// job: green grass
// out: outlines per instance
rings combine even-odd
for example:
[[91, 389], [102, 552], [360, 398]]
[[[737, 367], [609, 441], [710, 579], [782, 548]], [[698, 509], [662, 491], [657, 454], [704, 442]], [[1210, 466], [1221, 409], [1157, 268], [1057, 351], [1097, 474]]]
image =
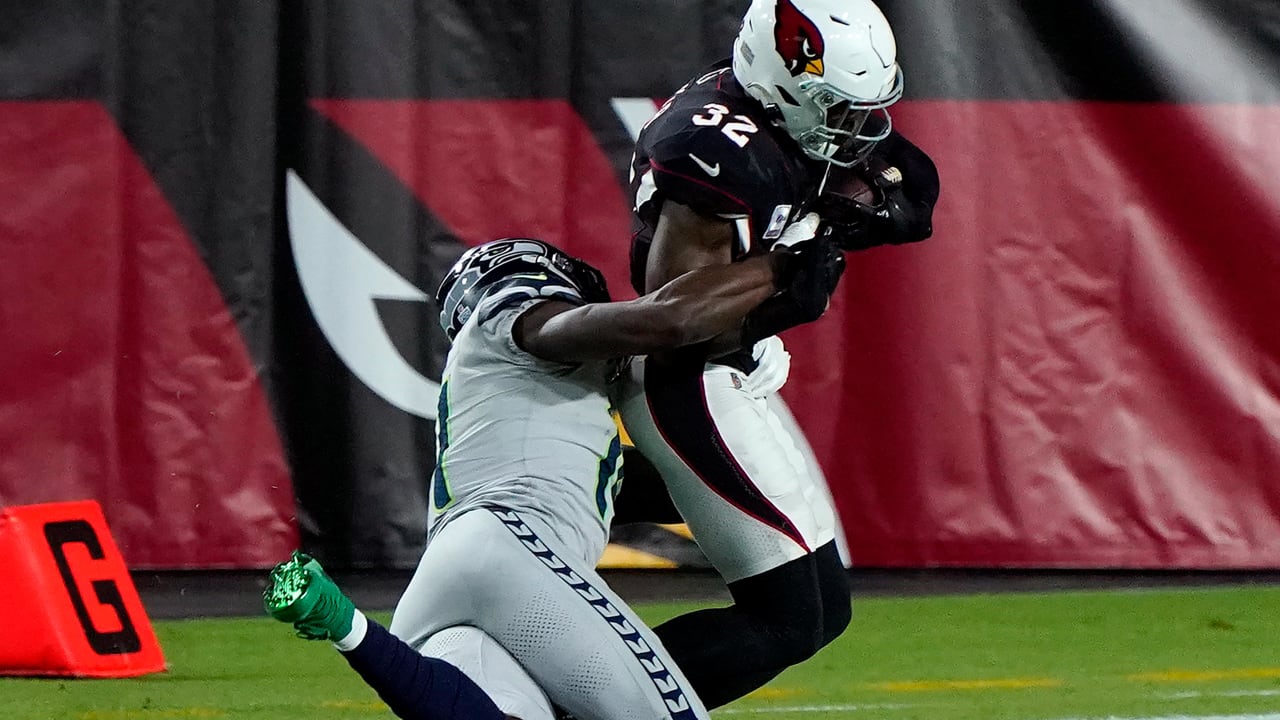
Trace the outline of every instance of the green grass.
[[[1052, 718], [1151, 717], [1280, 713], [1280, 588], [1005, 595], [864, 600], [856, 603], [854, 624], [842, 638], [808, 662], [783, 674], [765, 690], [716, 713], [721, 718], [789, 718], [807, 720], [861, 716], [898, 720], [1034, 720]], [[126, 680], [0, 680], [0, 718], [7, 720], [105, 720], [179, 718], [231, 718], [283, 720], [391, 717], [328, 644], [297, 641], [288, 627], [263, 619], [165, 621], [155, 625], [171, 669], [165, 674]], [[695, 606], [657, 605], [639, 609], [653, 623]]]

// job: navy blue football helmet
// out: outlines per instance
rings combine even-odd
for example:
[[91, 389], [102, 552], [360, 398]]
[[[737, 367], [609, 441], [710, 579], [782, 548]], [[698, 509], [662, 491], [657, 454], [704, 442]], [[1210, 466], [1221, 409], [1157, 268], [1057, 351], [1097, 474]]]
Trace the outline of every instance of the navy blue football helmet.
[[451, 342], [474, 312], [482, 299], [498, 294], [503, 298], [487, 307], [487, 313], [493, 313], [517, 303], [536, 298], [557, 299], [576, 304], [608, 302], [610, 298], [603, 275], [592, 266], [563, 252], [546, 242], [528, 238], [502, 238], [468, 249], [453, 266], [442, 281], [436, 293], [436, 301], [440, 311], [440, 325]]

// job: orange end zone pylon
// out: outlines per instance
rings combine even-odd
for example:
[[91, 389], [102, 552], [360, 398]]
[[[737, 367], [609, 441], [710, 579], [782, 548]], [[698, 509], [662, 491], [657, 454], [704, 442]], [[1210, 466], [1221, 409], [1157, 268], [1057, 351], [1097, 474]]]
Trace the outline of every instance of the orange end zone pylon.
[[0, 511], [0, 670], [0, 675], [97, 677], [125, 677], [164, 671], [165, 663], [159, 644], [122, 558], [110, 534], [99, 505], [93, 500], [12, 507]]

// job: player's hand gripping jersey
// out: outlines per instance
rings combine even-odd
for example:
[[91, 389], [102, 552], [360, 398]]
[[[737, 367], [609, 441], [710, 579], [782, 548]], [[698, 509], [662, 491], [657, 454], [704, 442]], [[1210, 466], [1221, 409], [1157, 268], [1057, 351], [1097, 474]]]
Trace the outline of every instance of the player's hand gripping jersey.
[[638, 225], [631, 249], [631, 281], [637, 292], [645, 292], [644, 276], [649, 250], [663, 203], [669, 200], [689, 207], [700, 214], [734, 222], [737, 236], [732, 259], [766, 251], [792, 221], [800, 218], [812, 199], [825, 168], [805, 157], [793, 140], [771, 122], [760, 104], [743, 92], [726, 62], [680, 89], [642, 129], [636, 146], [631, 173], [631, 186]]

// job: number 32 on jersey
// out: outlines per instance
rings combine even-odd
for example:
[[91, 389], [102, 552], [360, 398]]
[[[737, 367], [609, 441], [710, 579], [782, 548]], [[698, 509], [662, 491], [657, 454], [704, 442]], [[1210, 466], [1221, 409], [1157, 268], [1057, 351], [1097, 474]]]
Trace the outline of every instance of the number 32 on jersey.
[[744, 148], [750, 140], [750, 135], [758, 132], [758, 127], [749, 117], [740, 114], [732, 116], [732, 121], [724, 122], [730, 111], [726, 106], [715, 103], [708, 103], [703, 108], [703, 112], [692, 116], [691, 120], [694, 125], [706, 127], [720, 127], [722, 133], [739, 147]]

